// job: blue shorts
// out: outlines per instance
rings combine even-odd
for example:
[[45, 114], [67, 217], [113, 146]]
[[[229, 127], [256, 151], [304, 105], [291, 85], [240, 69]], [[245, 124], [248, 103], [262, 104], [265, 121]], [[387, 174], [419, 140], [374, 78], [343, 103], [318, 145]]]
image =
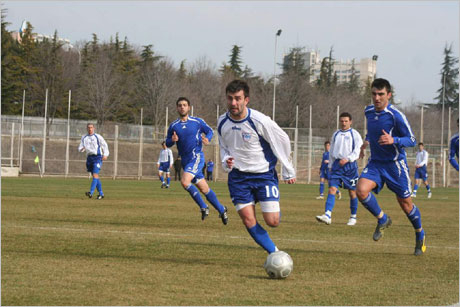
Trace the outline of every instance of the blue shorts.
[[373, 190], [376, 194], [383, 188], [384, 184], [400, 198], [409, 198], [412, 192], [408, 166], [406, 160], [402, 159], [397, 161], [375, 161], [371, 160], [363, 170], [361, 174], [360, 178], [365, 178], [375, 182], [378, 186]]
[[320, 174], [320, 178], [323, 178], [327, 180], [328, 178], [328, 176], [329, 170], [327, 166], [325, 169], [321, 170]]
[[333, 169], [329, 172], [329, 177], [328, 179], [329, 187], [344, 188], [350, 190], [356, 190], [356, 186], [359, 178], [358, 168], [356, 162], [349, 162], [342, 167], [338, 166]]
[[234, 169], [229, 173], [228, 180], [228, 186], [231, 198], [234, 205], [270, 201], [274, 201], [279, 202], [280, 198], [278, 184], [278, 178], [275, 170], [263, 174], [247, 173], [236, 170], [238, 169]]
[[87, 156], [86, 167], [87, 167], [87, 171], [92, 173], [93, 174], [99, 174], [100, 170], [102, 166], [102, 156], [92, 155], [91, 156]]
[[159, 169], [159, 171], [168, 173], [170, 172], [169, 168], [170, 170], [170, 162], [160, 162]]
[[421, 180], [426, 181], [428, 178], [427, 170], [426, 169], [426, 165], [422, 166], [424, 167], [416, 168], [415, 173], [415, 179], [423, 179]]
[[205, 163], [204, 154], [201, 152], [194, 157], [186, 160], [183, 158], [182, 162], [182, 166], [185, 172], [192, 174], [194, 178], [191, 183], [195, 183], [204, 178], [202, 171]]

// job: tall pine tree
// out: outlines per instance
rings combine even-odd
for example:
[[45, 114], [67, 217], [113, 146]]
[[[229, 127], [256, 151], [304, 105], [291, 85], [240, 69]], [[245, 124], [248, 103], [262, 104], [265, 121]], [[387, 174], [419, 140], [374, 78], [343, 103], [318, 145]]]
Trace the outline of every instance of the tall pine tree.
[[454, 56], [453, 57], [452, 44], [449, 46], [446, 45], [444, 49], [444, 60], [442, 64], [441, 72], [441, 87], [437, 90], [438, 95], [435, 99], [441, 107], [444, 99], [444, 105], [447, 107], [454, 107], [458, 108], [459, 102], [459, 94], [458, 90], [459, 86], [458, 79], [459, 69], [458, 67], [459, 59]]

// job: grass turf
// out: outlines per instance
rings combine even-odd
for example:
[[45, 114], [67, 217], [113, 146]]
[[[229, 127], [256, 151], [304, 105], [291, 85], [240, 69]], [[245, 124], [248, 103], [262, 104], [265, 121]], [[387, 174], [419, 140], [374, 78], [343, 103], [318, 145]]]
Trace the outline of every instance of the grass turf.
[[329, 305], [451, 305], [459, 301], [459, 211], [458, 189], [433, 188], [433, 198], [428, 200], [422, 188], [414, 201], [420, 209], [427, 236], [427, 252], [421, 257], [413, 256], [415, 240], [412, 226], [397, 204], [393, 194], [386, 190], [377, 196], [382, 208], [393, 218], [393, 224], [378, 243], [371, 239], [377, 221], [360, 204], [357, 225], [352, 227], [346, 225], [349, 215], [348, 195], [336, 202], [331, 225], [320, 224], [314, 219], [324, 211], [324, 200], [316, 200], [317, 185], [280, 185], [282, 221], [278, 228], [271, 229], [263, 223], [259, 207], [257, 211], [259, 219], [279, 248], [289, 253], [294, 261], [294, 272], [286, 280], [270, 280], [263, 269], [266, 253], [249, 237], [230, 201], [225, 183], [210, 183], [220, 201], [229, 208], [229, 225], [223, 226], [215, 210], [211, 208], [210, 216], [202, 223], [198, 208], [177, 182], [172, 182], [171, 189], [161, 189], [158, 181], [113, 180], [101, 179], [106, 197], [102, 200], [89, 199], [84, 196], [90, 185], [89, 179], [37, 178], [2, 178], [2, 305]]

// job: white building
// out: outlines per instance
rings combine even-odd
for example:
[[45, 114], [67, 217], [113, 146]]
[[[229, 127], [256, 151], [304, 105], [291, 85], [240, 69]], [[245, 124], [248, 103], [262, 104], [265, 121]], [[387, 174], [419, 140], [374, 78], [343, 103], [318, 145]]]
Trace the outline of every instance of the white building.
[[[363, 58], [358, 61], [354, 59], [354, 68], [356, 76], [359, 78], [360, 84], [363, 88], [368, 80], [373, 80], [376, 74], [376, 68], [377, 56], [374, 55], [372, 58]], [[315, 82], [319, 78], [320, 74], [322, 60], [320, 56], [319, 52], [313, 51], [309, 51], [304, 54], [305, 63], [306, 67], [310, 72], [310, 81]], [[339, 60], [334, 60], [333, 72], [337, 74], [338, 83], [349, 82], [352, 76], [352, 72], [353, 60], [345, 60], [347, 61]]]

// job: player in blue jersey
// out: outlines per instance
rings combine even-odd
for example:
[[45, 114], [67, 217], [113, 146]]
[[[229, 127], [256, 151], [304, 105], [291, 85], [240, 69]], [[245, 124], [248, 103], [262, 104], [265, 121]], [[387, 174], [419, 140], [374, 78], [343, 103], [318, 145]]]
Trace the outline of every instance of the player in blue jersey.
[[215, 193], [209, 186], [204, 178], [202, 170], [205, 164], [204, 155], [202, 151], [202, 144], [208, 145], [213, 135], [213, 130], [201, 118], [189, 116], [190, 107], [190, 101], [185, 97], [179, 97], [176, 102], [176, 106], [179, 118], [170, 124], [167, 134], [166, 142], [166, 146], [170, 147], [176, 144], [181, 158], [182, 167], [184, 171], [182, 176], [181, 183], [183, 187], [191, 196], [200, 208], [202, 221], [209, 215], [209, 208], [203, 200], [199, 192], [200, 190], [206, 197], [206, 198], [219, 213], [219, 216], [225, 226], [228, 222], [227, 208], [222, 205], [218, 200]]
[[245, 227], [254, 241], [269, 253], [274, 252], [278, 250], [268, 233], [257, 221], [255, 211], [255, 204], [259, 202], [264, 220], [268, 226], [277, 227], [280, 222], [280, 198], [278, 186], [278, 177], [275, 167], [279, 158], [283, 168], [283, 178], [287, 184], [294, 184], [296, 179], [290, 156], [291, 150], [289, 137], [278, 125], [267, 116], [255, 110], [248, 108], [249, 98], [249, 87], [246, 82], [239, 80], [234, 80], [227, 85], [226, 92], [228, 112], [219, 117], [218, 124], [219, 141], [222, 165], [225, 171], [229, 173], [228, 178], [228, 187], [232, 201]]
[[[323, 152], [322, 159], [319, 171], [320, 179], [319, 194], [320, 195], [315, 198], [318, 199], [324, 199], [324, 193], [325, 181], [329, 179], [328, 178], [329, 168], [328, 169], [329, 157], [330, 143], [331, 142], [327, 141], [324, 144], [324, 149], [325, 151]], [[336, 194], [339, 200], [341, 199], [341, 194], [338, 188], [337, 190], [337, 194]]]
[[419, 149], [416, 155], [416, 161], [415, 166], [416, 168], [414, 178], [415, 176], [415, 183], [411, 197], [416, 198], [418, 188], [422, 181], [425, 185], [428, 193], [426, 197], [431, 199], [432, 195], [430, 186], [428, 182], [428, 178], [427, 167], [429, 154], [424, 148], [424, 144], [420, 142], [418, 145]]
[[335, 202], [335, 196], [339, 187], [349, 190], [350, 202], [350, 217], [346, 225], [353, 226], [357, 223], [358, 200], [356, 194], [356, 185], [359, 177], [357, 161], [360, 154], [360, 148], [363, 143], [361, 136], [355, 129], [351, 128], [352, 122], [352, 118], [351, 114], [345, 112], [339, 115], [340, 129], [334, 132], [331, 139], [332, 143], [330, 147], [330, 160], [328, 164], [329, 172], [328, 180], [329, 184], [328, 196], [326, 201], [324, 214], [316, 217], [317, 221], [330, 225], [332, 221], [331, 217]]
[[370, 148], [370, 157], [366, 166], [363, 170], [359, 179], [357, 189], [357, 195], [363, 206], [379, 220], [372, 238], [377, 242], [383, 235], [383, 230], [389, 227], [392, 223], [391, 219], [380, 207], [372, 191], [377, 193], [383, 188], [384, 184], [395, 194], [398, 202], [412, 224], [415, 231], [416, 243], [414, 255], [422, 255], [426, 249], [425, 240], [426, 236], [422, 224], [420, 210], [413, 204], [411, 196], [411, 185], [404, 147], [415, 147], [416, 141], [405, 115], [389, 103], [392, 93], [391, 85], [387, 80], [379, 78], [374, 80], [371, 86], [373, 105], [366, 107], [365, 114], [367, 121], [367, 131], [366, 140], [361, 148], [360, 157], [364, 156], [364, 151], [369, 144]]
[[[449, 148], [449, 161], [454, 168], [458, 171], [459, 171], [459, 165], [457, 159], [458, 161], [459, 155], [459, 134], [457, 131], [457, 134], [456, 134], [451, 138]], [[457, 128], [459, 125], [459, 119], [457, 119]]]
[[209, 158], [209, 160], [206, 165], [207, 165], [206, 174], [207, 172], [207, 181], [212, 181], [213, 179], [213, 175], [214, 163], [211, 158], [210, 160]]
[[82, 136], [80, 144], [78, 148], [79, 152], [86, 152], [87, 156], [86, 167], [87, 167], [87, 171], [91, 173], [93, 178], [91, 184], [90, 191], [85, 193], [86, 197], [92, 198], [95, 189], [97, 188], [99, 194], [97, 197], [98, 200], [104, 198], [104, 194], [102, 190], [102, 186], [99, 177], [99, 173], [101, 169], [102, 165], [102, 161], [105, 161], [109, 155], [109, 151], [107, 143], [101, 135], [95, 133], [95, 129], [93, 123], [87, 123], [87, 135]]
[[[159, 158], [157, 163], [159, 172], [159, 178], [162, 183], [161, 188], [169, 188], [170, 182], [170, 168], [173, 162], [173, 155], [171, 149], [167, 148], [166, 143], [163, 141], [161, 145], [163, 149], [160, 151]], [[166, 177], [166, 181], [165, 183], [165, 179]]]

